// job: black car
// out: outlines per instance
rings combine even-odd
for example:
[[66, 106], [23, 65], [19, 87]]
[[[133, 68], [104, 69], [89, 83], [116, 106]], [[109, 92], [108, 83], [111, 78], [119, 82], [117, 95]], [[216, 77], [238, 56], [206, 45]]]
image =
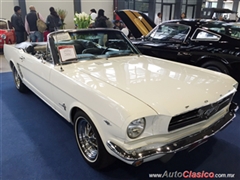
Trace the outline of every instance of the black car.
[[143, 13], [131, 10], [123, 10], [117, 12], [131, 32], [134, 37], [133, 42], [139, 49], [144, 54], [184, 63], [201, 67], [225, 73], [230, 75], [240, 82], [240, 23], [228, 23], [221, 21], [193, 19], [171, 20], [163, 23], [157, 26]]

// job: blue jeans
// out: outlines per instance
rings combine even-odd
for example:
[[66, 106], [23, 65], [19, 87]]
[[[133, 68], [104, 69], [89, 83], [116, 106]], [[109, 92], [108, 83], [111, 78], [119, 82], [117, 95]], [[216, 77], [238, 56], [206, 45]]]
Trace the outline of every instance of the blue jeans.
[[15, 31], [16, 38], [16, 42], [17, 44], [25, 41], [24, 38], [24, 32]]
[[42, 42], [43, 42], [43, 33], [39, 32], [40, 31], [36, 31], [32, 33], [30, 33], [30, 41], [33, 42], [37, 42], [35, 41]]

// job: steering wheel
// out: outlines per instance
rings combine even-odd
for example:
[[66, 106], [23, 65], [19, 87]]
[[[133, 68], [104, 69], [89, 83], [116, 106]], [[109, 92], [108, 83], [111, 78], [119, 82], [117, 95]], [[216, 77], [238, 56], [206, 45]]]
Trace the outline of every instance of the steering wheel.
[[103, 55], [104, 54], [108, 51], [109, 47], [105, 47], [107, 48], [103, 50], [101, 54]]

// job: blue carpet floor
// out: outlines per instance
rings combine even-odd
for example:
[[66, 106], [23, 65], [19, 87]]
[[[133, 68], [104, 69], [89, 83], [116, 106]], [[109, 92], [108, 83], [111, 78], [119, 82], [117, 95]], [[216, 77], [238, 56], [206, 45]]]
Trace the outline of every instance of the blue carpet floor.
[[[0, 171], [0, 179], [7, 180], [68, 180], [90, 179], [94, 180], [127, 179], [148, 179], [150, 173], [162, 173], [166, 171], [171, 172], [182, 172], [186, 170], [195, 172], [204, 171], [219, 173], [235, 173], [235, 179], [240, 179], [240, 113], [238, 112], [237, 118], [229, 126], [214, 137], [210, 138], [208, 142], [189, 153], [184, 151], [177, 154], [168, 163], [164, 164], [158, 160], [144, 164], [136, 168], [118, 161], [105, 171], [99, 172], [92, 169], [85, 163], [79, 152], [74, 138], [73, 127], [62, 118], [31, 92], [24, 94], [18, 92], [15, 87], [11, 73], [2, 73], [0, 77], [0, 127], [1, 131], [0, 136], [0, 158], [1, 162]], [[234, 98], [240, 105], [240, 93]]]

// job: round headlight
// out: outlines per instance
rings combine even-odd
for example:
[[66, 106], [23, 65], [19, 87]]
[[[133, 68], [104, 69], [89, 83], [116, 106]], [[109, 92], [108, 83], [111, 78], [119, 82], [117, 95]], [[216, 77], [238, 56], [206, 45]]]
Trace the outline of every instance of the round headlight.
[[1, 37], [2, 39], [6, 39], [6, 35], [4, 34], [2, 34]]
[[127, 134], [131, 139], [139, 137], [143, 132], [145, 128], [146, 122], [145, 123], [145, 118], [142, 118], [135, 120], [130, 123], [127, 128]]

